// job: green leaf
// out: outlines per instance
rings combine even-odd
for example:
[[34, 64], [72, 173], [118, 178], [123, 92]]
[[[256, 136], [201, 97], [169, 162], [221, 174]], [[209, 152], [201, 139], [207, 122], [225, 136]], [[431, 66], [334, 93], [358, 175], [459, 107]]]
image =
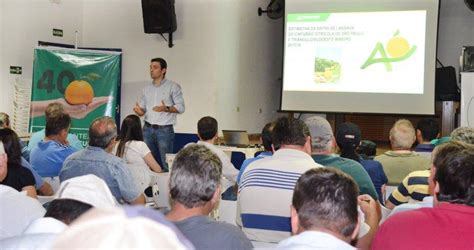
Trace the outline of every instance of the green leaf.
[[400, 35], [398, 34], [400, 33], [398, 29], [394, 34], [393, 36], [395, 36], [393, 37]]

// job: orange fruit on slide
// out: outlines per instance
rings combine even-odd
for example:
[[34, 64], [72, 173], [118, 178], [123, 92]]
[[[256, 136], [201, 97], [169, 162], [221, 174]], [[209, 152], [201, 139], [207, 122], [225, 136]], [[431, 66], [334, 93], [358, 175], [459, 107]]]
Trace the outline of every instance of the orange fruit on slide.
[[65, 91], [65, 99], [69, 104], [73, 105], [84, 104], [88, 105], [87, 104], [91, 103], [94, 97], [94, 91], [92, 87], [87, 81], [81, 80], [73, 80], [67, 87]]
[[389, 55], [393, 58], [397, 58], [403, 56], [409, 51], [410, 47], [408, 41], [404, 38], [400, 37], [396, 36], [398, 37], [394, 37], [388, 42], [387, 47], [387, 51]]

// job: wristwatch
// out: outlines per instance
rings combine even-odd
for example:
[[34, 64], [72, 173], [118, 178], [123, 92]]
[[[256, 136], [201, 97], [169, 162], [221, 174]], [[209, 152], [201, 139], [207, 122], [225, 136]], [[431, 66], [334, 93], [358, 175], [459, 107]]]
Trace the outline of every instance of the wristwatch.
[[170, 107], [169, 106], [165, 106], [167, 107], [165, 108], [168, 113], [170, 111]]

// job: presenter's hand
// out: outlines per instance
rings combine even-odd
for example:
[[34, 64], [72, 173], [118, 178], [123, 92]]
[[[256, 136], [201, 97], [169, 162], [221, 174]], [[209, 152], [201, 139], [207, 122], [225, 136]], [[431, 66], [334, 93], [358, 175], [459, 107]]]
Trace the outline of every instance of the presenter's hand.
[[155, 106], [153, 107], [153, 111], [158, 112], [166, 112], [167, 110], [166, 106], [164, 102], [165, 101], [162, 101], [160, 106]]
[[139, 116], [143, 116], [145, 112], [144, 111], [140, 106], [139, 106], [138, 101], [133, 109], [134, 112]]

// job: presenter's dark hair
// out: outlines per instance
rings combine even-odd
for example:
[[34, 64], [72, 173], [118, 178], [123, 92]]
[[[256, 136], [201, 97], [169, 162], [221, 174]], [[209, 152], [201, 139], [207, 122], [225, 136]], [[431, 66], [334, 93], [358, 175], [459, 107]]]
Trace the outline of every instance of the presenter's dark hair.
[[416, 129], [421, 131], [422, 136], [424, 141], [430, 141], [437, 138], [439, 131], [439, 125], [437, 121], [431, 118], [422, 118], [417, 124]]
[[197, 125], [198, 133], [198, 134], [202, 140], [209, 140], [213, 138], [217, 134], [218, 130], [218, 124], [216, 119], [207, 115], [199, 120]]
[[306, 138], [311, 135], [307, 126], [303, 121], [296, 119], [290, 120], [286, 117], [280, 117], [275, 123], [273, 130], [273, 137], [272, 141], [275, 148], [280, 148], [281, 145], [296, 145], [303, 146], [306, 142]]
[[339, 170], [330, 167], [328, 168], [315, 168], [307, 171], [300, 177], [295, 187], [292, 202], [293, 206], [297, 212], [300, 226], [306, 230], [314, 228], [323, 228], [337, 233], [346, 237], [351, 235], [357, 224], [358, 216], [357, 207], [358, 187], [351, 177]]
[[[167, 69], [167, 63], [165, 59], [161, 58], [155, 58], [151, 59], [151, 62], [158, 62], [160, 65], [161, 69]], [[167, 73], [163, 74], [166, 75], [166, 74]]]
[[58, 135], [64, 128], [67, 132], [68, 131], [70, 126], [71, 126], [71, 119], [69, 115], [65, 113], [59, 113], [59, 114], [47, 118], [46, 121], [45, 132], [45, 136]]
[[144, 141], [144, 139], [141, 122], [139, 117], [136, 115], [131, 115], [127, 116], [123, 121], [117, 138], [120, 142], [118, 144], [117, 149], [116, 156], [121, 157], [124, 155], [126, 143], [130, 141]]

